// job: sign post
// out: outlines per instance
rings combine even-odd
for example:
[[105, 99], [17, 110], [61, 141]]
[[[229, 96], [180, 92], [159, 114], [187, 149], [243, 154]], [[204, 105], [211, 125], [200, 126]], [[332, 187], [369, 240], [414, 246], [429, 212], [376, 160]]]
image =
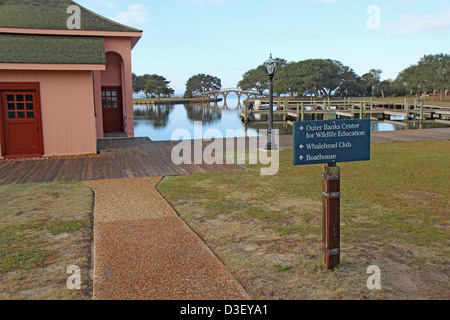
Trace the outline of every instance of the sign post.
[[335, 164], [328, 164], [324, 166], [322, 179], [323, 191], [322, 195], [323, 207], [322, 221], [323, 231], [322, 239], [323, 259], [324, 267], [325, 265], [328, 270], [336, 268], [340, 263], [340, 168]]
[[371, 139], [370, 120], [361, 120], [300, 121], [294, 123], [294, 165], [325, 164], [322, 175], [322, 200], [323, 204], [322, 223], [322, 237], [323, 261], [325, 267], [330, 270], [340, 265], [340, 218], [341, 178], [340, 169], [337, 165], [338, 162], [369, 161], [370, 157]]

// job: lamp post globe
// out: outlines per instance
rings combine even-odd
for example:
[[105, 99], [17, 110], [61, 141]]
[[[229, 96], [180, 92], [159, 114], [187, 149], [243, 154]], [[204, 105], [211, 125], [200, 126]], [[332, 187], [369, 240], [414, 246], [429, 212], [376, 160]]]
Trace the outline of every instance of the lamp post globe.
[[269, 127], [267, 133], [267, 142], [264, 148], [264, 150], [268, 151], [273, 150], [277, 150], [278, 148], [273, 138], [273, 85], [273, 81], [278, 65], [278, 61], [272, 58], [272, 53], [269, 58], [264, 64], [265, 69], [269, 79]]
[[272, 58], [272, 54], [271, 53], [270, 57], [264, 64], [265, 69], [268, 76], [273, 78], [277, 70], [278, 65], [278, 61]]

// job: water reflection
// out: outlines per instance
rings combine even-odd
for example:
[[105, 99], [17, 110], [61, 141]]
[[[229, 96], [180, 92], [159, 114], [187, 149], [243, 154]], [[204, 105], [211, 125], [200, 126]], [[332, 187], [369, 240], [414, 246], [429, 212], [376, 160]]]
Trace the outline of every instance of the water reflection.
[[242, 105], [241, 105], [240, 101], [235, 102], [231, 104], [229, 104], [228, 100], [221, 102], [217, 102], [211, 103], [211, 106], [215, 106], [213, 107], [216, 108], [223, 110], [238, 110], [242, 109]]
[[430, 129], [435, 128], [442, 128], [449, 127], [450, 125], [446, 125], [435, 121], [428, 120], [420, 121], [416, 120], [414, 121], [408, 121], [408, 123], [398, 121], [400, 122], [388, 121], [390, 122], [376, 121], [371, 123], [372, 131], [386, 131], [407, 130]]
[[188, 119], [195, 121], [203, 121], [203, 124], [205, 125], [216, 123], [221, 121], [222, 115], [222, 110], [215, 106], [212, 107], [208, 104], [202, 104], [196, 105], [188, 104], [184, 104], [184, 108], [185, 108]]
[[[257, 136], [260, 129], [268, 129], [267, 115], [257, 115], [247, 127], [241, 122], [241, 115], [242, 107], [237, 98], [228, 98], [226, 102], [222, 101], [209, 104], [188, 104], [166, 105], [137, 105], [134, 107], [135, 123], [135, 133], [136, 137], [148, 137], [155, 141], [170, 140], [174, 131], [178, 129], [185, 129], [190, 133], [192, 138], [194, 138], [194, 121], [203, 121], [203, 133], [210, 129], [215, 129], [220, 131], [224, 137], [240, 136]], [[450, 126], [433, 121], [409, 121], [407, 124], [403, 121], [376, 121], [371, 124], [372, 131], [387, 131], [413, 129], [422, 129], [442, 127], [448, 127]], [[283, 115], [274, 115], [274, 128], [279, 130], [281, 135], [292, 135], [293, 131], [292, 123], [284, 121]], [[306, 120], [312, 120], [311, 115], [307, 115]]]
[[[287, 122], [279, 123], [274, 122], [274, 126], [273, 124], [274, 129], [275, 129], [279, 130], [279, 135], [292, 135], [293, 133], [293, 126], [292, 124]], [[262, 122], [253, 122], [249, 124], [249, 128], [256, 130], [267, 130], [268, 128], [268, 122], [264, 121]]]
[[158, 105], [154, 106], [134, 106], [134, 115], [135, 119], [144, 119], [152, 121], [152, 126], [156, 128], [163, 128], [167, 126], [170, 113], [174, 110], [174, 105]]
[[228, 99], [227, 103], [219, 102], [208, 104], [190, 104], [162, 105], [135, 105], [135, 137], [148, 137], [154, 141], [170, 140], [174, 131], [178, 129], [184, 129], [188, 131], [193, 139], [194, 137], [194, 121], [202, 121], [203, 125], [203, 133], [211, 129], [219, 130], [224, 137], [229, 137], [258, 136], [258, 130], [251, 128], [245, 128], [241, 123], [241, 107], [236, 100]]

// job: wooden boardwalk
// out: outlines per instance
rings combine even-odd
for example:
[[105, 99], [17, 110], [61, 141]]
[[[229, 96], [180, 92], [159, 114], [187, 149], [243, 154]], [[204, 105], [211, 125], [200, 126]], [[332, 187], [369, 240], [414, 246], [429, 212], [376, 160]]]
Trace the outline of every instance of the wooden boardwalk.
[[[360, 118], [369, 118], [373, 120], [381, 120], [395, 116], [404, 117], [406, 122], [410, 119], [427, 120], [439, 119], [441, 121], [450, 122], [450, 104], [435, 104], [428, 102], [425, 104], [416, 100], [412, 101], [407, 99], [403, 101], [366, 101], [352, 101], [345, 99], [343, 100], [324, 100], [321, 102], [315, 100], [307, 101], [294, 101], [284, 100], [274, 101], [274, 105], [277, 110], [274, 110], [274, 114], [283, 116], [284, 120], [289, 120], [301, 121], [312, 118], [317, 120], [319, 116], [325, 119], [331, 115], [335, 117], [355, 119]], [[249, 110], [245, 105], [241, 113], [241, 117], [244, 123], [248, 123], [253, 115], [268, 115], [269, 109], [266, 104], [258, 110], [255, 109]]]
[[[154, 142], [146, 138], [136, 138], [134, 139], [115, 139], [99, 140], [98, 144], [99, 156], [83, 158], [69, 158], [19, 161], [0, 161], [0, 185], [5, 184], [33, 183], [59, 181], [72, 181], [127, 178], [139, 177], [184, 175], [237, 170], [243, 170], [242, 166], [223, 164], [189, 164], [175, 165], [171, 159], [172, 148], [179, 143], [170, 141]], [[450, 140], [450, 127], [440, 129], [410, 130], [383, 132], [372, 132], [372, 143], [379, 143], [427, 140]], [[292, 136], [280, 136], [280, 147], [293, 147], [293, 141]], [[204, 148], [210, 142], [203, 142], [201, 151], [193, 149], [190, 159], [194, 159], [196, 153], [203, 153]], [[234, 144], [236, 149], [240, 144], [236, 141], [243, 138], [235, 138]], [[245, 145], [248, 149], [248, 138]]]
[[[175, 165], [171, 159], [172, 148], [179, 143], [167, 141], [161, 142], [154, 142], [144, 138], [134, 139], [115, 139], [99, 140], [98, 144], [99, 156], [95, 157], [50, 159], [17, 161], [0, 161], [0, 184], [13, 184], [26, 183], [72, 181], [127, 178], [157, 176], [172, 176], [236, 170], [243, 170], [239, 165], [216, 164], [210, 165], [204, 164], [189, 164]], [[195, 156], [194, 147], [191, 158]]]

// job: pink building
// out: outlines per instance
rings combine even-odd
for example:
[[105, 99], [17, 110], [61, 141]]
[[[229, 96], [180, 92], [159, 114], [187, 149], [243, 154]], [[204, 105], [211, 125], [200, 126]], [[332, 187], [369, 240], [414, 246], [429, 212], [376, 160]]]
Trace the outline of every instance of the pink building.
[[80, 6], [73, 1], [59, 0], [36, 1], [32, 0], [3, 0], [0, 4], [0, 159], [10, 158], [63, 156], [93, 154], [97, 153], [97, 140], [108, 136], [123, 137], [134, 137], [134, 125], [132, 93], [131, 51], [142, 36], [142, 31], [122, 25], [102, 17]]

